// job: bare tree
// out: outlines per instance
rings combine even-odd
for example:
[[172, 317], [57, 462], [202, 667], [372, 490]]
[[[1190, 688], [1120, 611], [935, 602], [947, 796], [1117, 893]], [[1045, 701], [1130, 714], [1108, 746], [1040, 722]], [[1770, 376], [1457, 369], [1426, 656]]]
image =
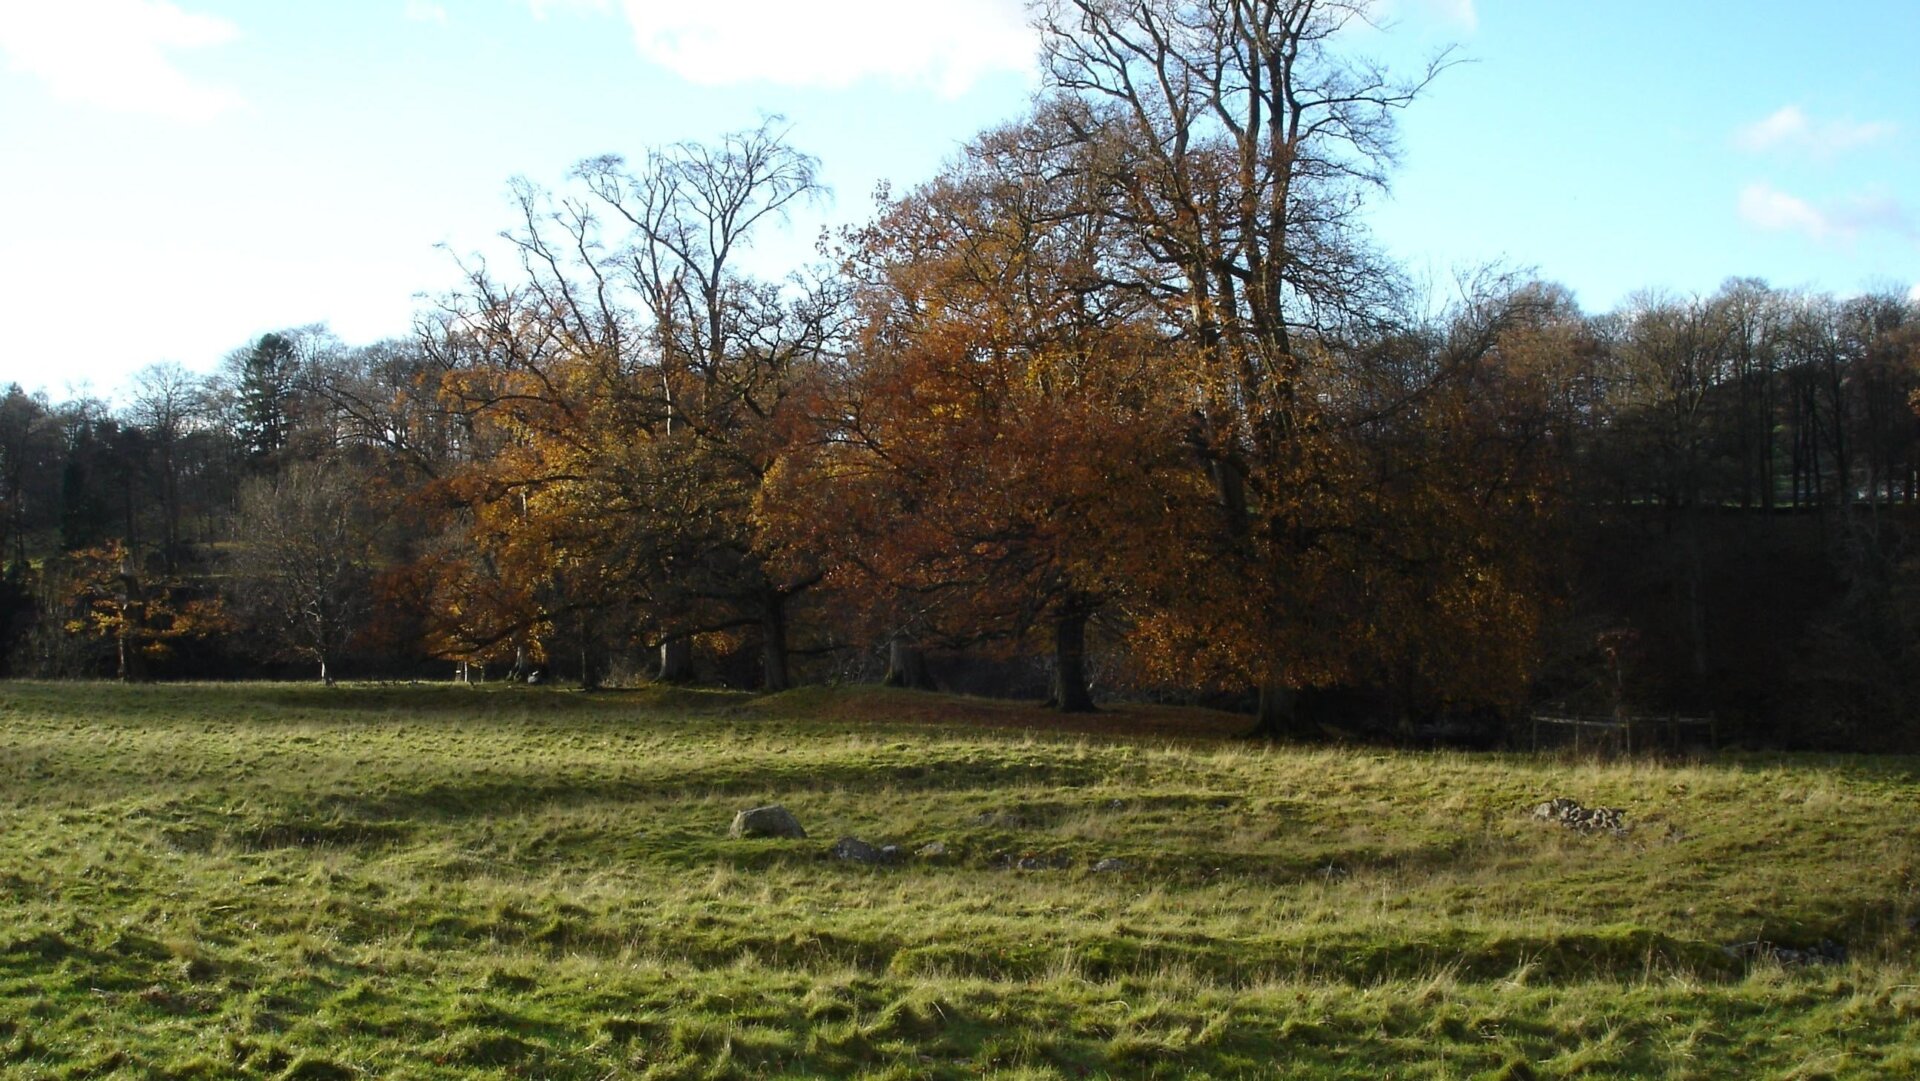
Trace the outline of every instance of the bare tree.
[[149, 468], [161, 514], [161, 556], [168, 574], [178, 569], [181, 553], [183, 443], [202, 418], [207, 400], [206, 383], [175, 362], [150, 365], [136, 374], [129, 419], [147, 433], [151, 454]]
[[36, 524], [44, 528], [55, 524], [62, 454], [58, 418], [44, 394], [27, 394], [17, 383], [7, 386], [0, 398], [0, 560], [23, 572], [28, 564], [27, 534]]
[[332, 685], [338, 656], [369, 614], [372, 598], [371, 582], [380, 521], [367, 499], [362, 481], [344, 462], [319, 460], [291, 462], [277, 477], [254, 478], [241, 491], [237, 530], [241, 545], [232, 568], [241, 590], [241, 606], [256, 627], [287, 652], [318, 663], [320, 679]]

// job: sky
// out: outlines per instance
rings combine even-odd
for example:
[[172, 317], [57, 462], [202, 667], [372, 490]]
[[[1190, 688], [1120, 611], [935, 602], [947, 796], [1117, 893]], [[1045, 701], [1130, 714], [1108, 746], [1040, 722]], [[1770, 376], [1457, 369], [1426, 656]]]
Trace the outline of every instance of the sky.
[[[832, 198], [799, 214], [762, 248], [763, 273], [806, 258], [820, 229], [865, 219], [878, 182], [903, 190], [930, 177], [975, 132], [1018, 115], [1038, 84], [1020, 0], [0, 0], [0, 385], [116, 396], [140, 368], [168, 361], [202, 372], [265, 331], [322, 322], [353, 345], [408, 333], [416, 310], [457, 282], [456, 257], [484, 255], [512, 222], [511, 180], [558, 188], [578, 160], [718, 137], [782, 115], [793, 145], [819, 158]], [[1437, 287], [1490, 263], [1565, 283], [1590, 312], [1610, 309], [1642, 290], [1704, 295], [1734, 275], [1845, 295], [1880, 288], [1920, 295], [1920, 83], [1911, 48], [1920, 38], [1920, 0], [1708, 3], [1704, 0], [1375, 0], [1382, 30], [1362, 29], [1351, 48], [1404, 69], [1451, 45], [1458, 59], [1400, 119], [1401, 165], [1370, 211], [1377, 241]]]

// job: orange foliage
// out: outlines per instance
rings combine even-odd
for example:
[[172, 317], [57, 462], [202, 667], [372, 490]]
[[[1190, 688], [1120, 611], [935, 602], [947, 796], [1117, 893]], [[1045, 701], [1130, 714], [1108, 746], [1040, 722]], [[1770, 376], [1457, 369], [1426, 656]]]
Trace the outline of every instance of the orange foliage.
[[147, 576], [120, 541], [70, 553], [74, 572], [67, 591], [67, 606], [77, 613], [64, 624], [68, 633], [117, 642], [120, 648], [120, 678], [137, 678], [143, 661], [159, 662], [171, 657], [175, 642], [229, 633], [235, 626], [218, 597], [195, 597], [179, 579]]
[[827, 553], [833, 579], [864, 601], [870, 626], [934, 642], [1008, 638], [1040, 624], [1089, 616], [1127, 596], [1141, 560], [1153, 558], [1148, 532], [1163, 517], [1169, 489], [1179, 487], [1178, 409], [1165, 390], [1172, 349], [1146, 320], [1143, 307], [1094, 285], [1107, 252], [1097, 219], [1076, 212], [1086, 193], [1052, 179], [1062, 162], [1038, 125], [989, 134], [942, 178], [894, 204], [856, 239], [848, 266], [856, 278], [860, 333], [847, 371], [819, 407], [830, 423], [782, 462], [759, 516], [785, 550]]

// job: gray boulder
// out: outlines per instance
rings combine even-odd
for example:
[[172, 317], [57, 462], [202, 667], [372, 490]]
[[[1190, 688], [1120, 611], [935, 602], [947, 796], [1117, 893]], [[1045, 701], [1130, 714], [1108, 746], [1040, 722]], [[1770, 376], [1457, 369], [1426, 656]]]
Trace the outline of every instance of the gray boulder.
[[888, 857], [882, 849], [853, 836], [843, 836], [836, 841], [829, 852], [836, 859], [866, 864], [877, 864], [889, 861]]
[[735, 815], [728, 835], [733, 838], [768, 837], [803, 839], [808, 835], [795, 816], [781, 805], [775, 804], [744, 810]]

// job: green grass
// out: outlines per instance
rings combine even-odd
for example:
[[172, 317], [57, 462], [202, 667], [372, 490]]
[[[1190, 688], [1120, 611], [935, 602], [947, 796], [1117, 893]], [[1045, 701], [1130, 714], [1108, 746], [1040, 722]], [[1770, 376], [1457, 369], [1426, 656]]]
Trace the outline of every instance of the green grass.
[[[578, 693], [535, 689], [0, 684], [0, 1073], [8, 1077], [680, 1077], [1063, 1078], [1098, 1077], [1890, 1077], [1920, 1074], [1920, 971], [1909, 921], [1920, 912], [1920, 760], [1744, 756], [1682, 765], [1266, 747], [1221, 738], [1239, 719], [1167, 710], [1111, 710], [1062, 735], [1026, 730], [1051, 718], [1030, 707], [895, 692], [809, 690], [762, 698], [693, 692]], [[1628, 836], [1585, 836], [1529, 819], [1532, 804], [1558, 794], [1629, 810]], [[1721, 946], [1759, 938], [1790, 946], [1845, 942], [1848, 963], [1799, 969], [1735, 961]], [[765, 800], [785, 803], [814, 834], [806, 841], [728, 840], [732, 813]], [[949, 856], [872, 868], [825, 857], [841, 833], [911, 849], [940, 839]], [[1065, 870], [1009, 870], [1024, 855], [1072, 860]]]

